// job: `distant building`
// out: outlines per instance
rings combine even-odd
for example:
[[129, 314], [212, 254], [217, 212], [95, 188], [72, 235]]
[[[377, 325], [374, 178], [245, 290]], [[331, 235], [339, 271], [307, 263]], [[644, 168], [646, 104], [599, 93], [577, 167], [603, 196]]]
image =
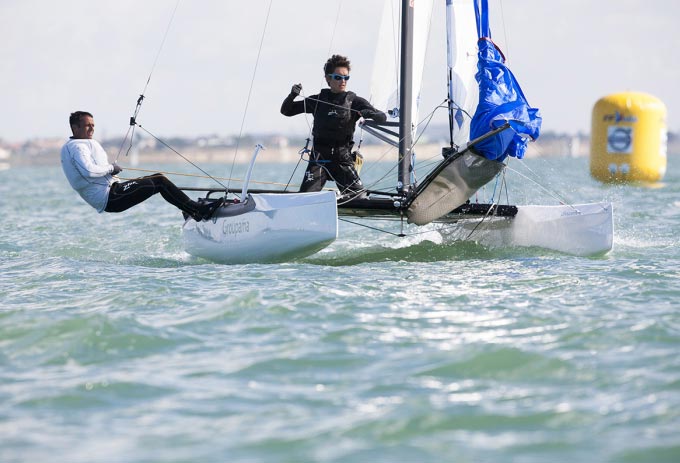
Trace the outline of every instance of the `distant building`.
[[[298, 135], [289, 136], [278, 134], [245, 134], [238, 143], [239, 149], [236, 153], [237, 140], [236, 136], [224, 136], [214, 135], [195, 137], [174, 137], [163, 140], [172, 150], [154, 138], [136, 136], [131, 148], [128, 140], [118, 137], [100, 140], [112, 160], [121, 151], [121, 163], [134, 167], [137, 163], [156, 163], [175, 162], [179, 160], [174, 150], [187, 155], [195, 162], [232, 162], [243, 163], [249, 162], [256, 144], [261, 144], [266, 148], [258, 157], [265, 162], [295, 162], [300, 159], [299, 151], [307, 145], [306, 137]], [[65, 140], [61, 138], [47, 138], [15, 143], [10, 143], [0, 140], [0, 168], [5, 169], [11, 166], [32, 165], [59, 165], [59, 152]], [[580, 157], [589, 156], [590, 137], [588, 133], [566, 134], [545, 131], [535, 143], [529, 143], [526, 158], [547, 157]], [[382, 161], [385, 152], [383, 143], [370, 134], [362, 133], [358, 130], [355, 137], [357, 142], [362, 138], [362, 153], [369, 154], [374, 151], [381, 154]], [[448, 126], [434, 127], [427, 150], [448, 145]], [[680, 134], [668, 132], [668, 155], [680, 155]], [[419, 139], [420, 146], [424, 148], [426, 140]]]

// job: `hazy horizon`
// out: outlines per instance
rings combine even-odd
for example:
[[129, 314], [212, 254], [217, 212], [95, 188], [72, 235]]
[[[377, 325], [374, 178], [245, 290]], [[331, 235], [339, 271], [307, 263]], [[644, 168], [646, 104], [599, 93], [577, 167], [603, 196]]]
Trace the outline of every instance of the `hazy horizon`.
[[[269, 4], [263, 0], [249, 3], [248, 9], [231, 2], [204, 1], [198, 9], [191, 2], [181, 1], [160, 54], [155, 61], [176, 1], [149, 0], [142, 3], [126, 0], [100, 2], [93, 9], [91, 1], [67, 0], [57, 3], [26, 0], [0, 3], [0, 27], [6, 35], [0, 50], [0, 86], [5, 110], [0, 117], [0, 138], [9, 142], [38, 138], [66, 137], [70, 134], [67, 118], [72, 110], [88, 110], [96, 116], [97, 137], [123, 136], [150, 72], [154, 69], [138, 121], [158, 136], [190, 137], [208, 134], [264, 133], [305, 134], [311, 121], [302, 116], [287, 118], [279, 115], [279, 106], [293, 84], [301, 82], [308, 95], [322, 89], [321, 67], [330, 53], [348, 54], [353, 65], [350, 89], [363, 96], [368, 94], [382, 1], [349, 0], [335, 1], [294, 0], [272, 4], [248, 108], [244, 114]], [[494, 40], [501, 45], [531, 104], [542, 109], [544, 133], [589, 133], [592, 107], [604, 95], [630, 90], [653, 94], [668, 106], [668, 131], [680, 132], [680, 116], [673, 110], [680, 105], [680, 93], [675, 90], [680, 78], [680, 62], [672, 58], [680, 47], [678, 35], [673, 33], [680, 16], [680, 4], [666, 0], [610, 0], [590, 1], [491, 0]], [[435, 105], [445, 97], [441, 64], [446, 59], [441, 53], [428, 62], [432, 71], [425, 80], [424, 105]], [[441, 43], [443, 26], [434, 23], [430, 42]], [[440, 19], [444, 2], [438, 2], [434, 21]]]

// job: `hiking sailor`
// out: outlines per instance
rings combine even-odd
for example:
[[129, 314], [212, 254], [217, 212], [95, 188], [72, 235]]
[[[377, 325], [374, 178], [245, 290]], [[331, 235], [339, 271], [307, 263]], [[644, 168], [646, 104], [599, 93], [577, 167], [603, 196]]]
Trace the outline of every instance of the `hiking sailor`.
[[341, 193], [354, 195], [361, 194], [364, 188], [354, 165], [355, 157], [352, 151], [355, 126], [360, 117], [373, 119], [379, 122], [386, 122], [386, 115], [376, 109], [365, 99], [346, 89], [350, 70], [350, 62], [346, 56], [334, 55], [325, 62], [324, 70], [326, 82], [330, 88], [321, 90], [319, 94], [307, 97], [302, 101], [293, 101], [302, 91], [301, 84], [293, 85], [291, 92], [282, 103], [281, 113], [286, 116], [292, 116], [306, 112], [313, 114], [314, 121], [312, 133], [313, 137], [313, 148], [300, 190], [301, 192], [320, 191], [328, 180], [334, 181]]
[[73, 135], [61, 149], [61, 164], [67, 178], [72, 187], [89, 204], [99, 212], [121, 212], [144, 201], [159, 192], [166, 201], [174, 205], [197, 221], [207, 220], [222, 203], [221, 201], [203, 204], [192, 200], [163, 175], [159, 173], [122, 182], [115, 176], [123, 170], [117, 163], [109, 164], [105, 150], [93, 137], [95, 124], [91, 113], [83, 111], [72, 112], [69, 121]]

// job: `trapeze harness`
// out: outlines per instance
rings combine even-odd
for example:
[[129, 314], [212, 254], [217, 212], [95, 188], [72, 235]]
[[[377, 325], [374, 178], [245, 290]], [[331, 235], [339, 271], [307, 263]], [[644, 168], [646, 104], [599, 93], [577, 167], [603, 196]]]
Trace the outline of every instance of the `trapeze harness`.
[[359, 117], [351, 111], [352, 104], [356, 95], [352, 92], [346, 92], [339, 94], [334, 94], [328, 89], [324, 89], [319, 93], [314, 115], [313, 135], [314, 139], [313, 148], [300, 190], [301, 192], [320, 191], [328, 180], [334, 181], [342, 193], [353, 193], [360, 192], [364, 188], [354, 165], [356, 155], [352, 153], [355, 124]]

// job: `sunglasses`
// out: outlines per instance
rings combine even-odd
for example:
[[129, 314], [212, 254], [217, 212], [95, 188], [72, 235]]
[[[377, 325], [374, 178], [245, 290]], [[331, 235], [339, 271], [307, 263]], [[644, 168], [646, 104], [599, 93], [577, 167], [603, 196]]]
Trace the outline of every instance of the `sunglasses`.
[[350, 76], [348, 75], [342, 75], [334, 73], [330, 74], [327, 75], [337, 81], [344, 80], [346, 81], [350, 79]]

